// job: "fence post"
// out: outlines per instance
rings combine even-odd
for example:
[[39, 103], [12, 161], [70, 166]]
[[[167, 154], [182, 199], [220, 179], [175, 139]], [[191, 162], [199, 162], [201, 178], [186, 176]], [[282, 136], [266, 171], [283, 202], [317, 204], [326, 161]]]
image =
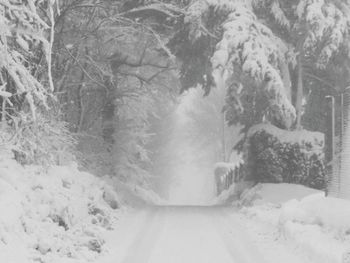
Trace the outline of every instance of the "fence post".
[[341, 180], [342, 162], [343, 144], [345, 129], [345, 118], [347, 118], [345, 114], [346, 110], [344, 103], [344, 93], [341, 93], [340, 96], [340, 124], [341, 126], [339, 130], [339, 141], [338, 145], [339, 151], [338, 149], [337, 153], [339, 156], [337, 159], [338, 164], [337, 177], [338, 182], [337, 180], [338, 185], [337, 190], [337, 198], [340, 194], [341, 188]]
[[327, 109], [326, 114], [326, 128], [327, 126], [325, 137], [325, 159], [326, 167], [327, 185], [325, 191], [326, 196], [328, 196], [329, 192], [330, 183], [333, 179], [334, 173], [333, 165], [334, 167], [334, 160], [335, 152], [334, 154], [335, 149], [334, 145], [335, 127], [335, 100], [333, 96], [326, 96]]

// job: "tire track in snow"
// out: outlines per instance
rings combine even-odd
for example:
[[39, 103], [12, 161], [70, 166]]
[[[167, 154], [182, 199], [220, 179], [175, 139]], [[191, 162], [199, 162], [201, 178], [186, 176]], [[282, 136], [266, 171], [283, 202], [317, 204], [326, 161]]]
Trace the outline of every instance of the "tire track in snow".
[[159, 237], [159, 241], [152, 254], [149, 263], [212, 263], [216, 262], [221, 263], [241, 263], [238, 261], [234, 261], [228, 252], [222, 238], [213, 224], [212, 217], [217, 215], [217, 208], [211, 207], [187, 206], [179, 206], [177, 207], [168, 207], [162, 210], [166, 221], [164, 229]]
[[154, 248], [159, 235], [163, 228], [164, 224], [164, 218], [160, 210], [165, 208], [153, 207], [150, 208], [151, 216], [147, 217], [147, 220], [143, 224], [143, 226], [135, 237], [134, 241], [130, 245], [127, 251], [125, 258], [120, 262], [125, 263], [143, 263], [148, 262], [150, 256]]
[[148, 207], [133, 216], [133, 223], [122, 227], [116, 246], [122, 244], [123, 246], [115, 250], [120, 255], [107, 263], [217, 263], [260, 263], [283, 262], [287, 263], [306, 262], [301, 260], [279, 242], [265, 244], [263, 240], [259, 239], [259, 232], [254, 234], [255, 228], [241, 220], [239, 214], [226, 207], [202, 207], [194, 206], [180, 207]]

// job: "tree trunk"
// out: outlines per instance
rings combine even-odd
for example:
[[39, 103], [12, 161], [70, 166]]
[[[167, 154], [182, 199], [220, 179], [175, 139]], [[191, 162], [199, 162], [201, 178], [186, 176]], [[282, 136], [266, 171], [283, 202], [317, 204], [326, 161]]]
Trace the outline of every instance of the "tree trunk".
[[1, 120], [1, 128], [4, 129], [5, 129], [6, 125], [6, 113], [7, 115], [6, 108], [6, 99], [4, 96], [2, 99], [2, 105]]
[[116, 111], [115, 102], [115, 98], [114, 91], [111, 89], [109, 81], [105, 81], [107, 87], [109, 87], [110, 92], [108, 93], [111, 93], [106, 95], [106, 101], [102, 110], [102, 133], [103, 139], [107, 146], [107, 150], [110, 152], [114, 151], [113, 150], [114, 143], [115, 121], [115, 109]]
[[296, 109], [296, 129], [299, 130], [302, 128], [301, 125], [302, 105], [303, 93], [303, 78], [302, 59], [302, 53], [300, 52], [297, 59], [297, 84], [296, 103], [295, 107]]
[[[222, 146], [221, 153], [222, 157], [221, 157], [223, 162], [226, 162], [227, 157], [226, 148], [226, 138], [225, 130], [226, 126], [225, 117], [225, 112], [222, 112], [222, 116], [221, 125], [222, 125], [221, 129], [221, 142]], [[215, 81], [218, 89], [224, 91], [226, 90], [226, 79], [224, 70], [218, 70], [214, 76]], [[225, 105], [225, 96], [221, 99], [223, 99], [222, 105]], [[226, 92], [222, 93], [225, 94], [226, 94]]]
[[[82, 71], [82, 73], [79, 86], [78, 89], [78, 113], [79, 114], [78, 116], [79, 118], [77, 126], [77, 132], [82, 132], [83, 130], [85, 116], [84, 99], [85, 78], [85, 72]], [[88, 65], [86, 61], [83, 66], [84, 69], [87, 69]], [[85, 55], [89, 55], [88, 49], [86, 47], [85, 50]]]
[[284, 85], [284, 88], [286, 92], [287, 97], [292, 104], [292, 87], [290, 75], [288, 63], [284, 60], [283, 59], [279, 59], [279, 63], [282, 76], [282, 80]]

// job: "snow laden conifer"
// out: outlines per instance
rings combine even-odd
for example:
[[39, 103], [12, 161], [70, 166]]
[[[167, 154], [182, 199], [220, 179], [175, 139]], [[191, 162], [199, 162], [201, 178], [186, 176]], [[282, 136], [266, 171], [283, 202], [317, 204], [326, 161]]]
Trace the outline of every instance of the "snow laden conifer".
[[216, 85], [220, 88], [226, 88], [229, 80], [232, 75], [239, 70], [248, 75], [255, 80], [258, 87], [264, 90], [269, 98], [271, 111], [273, 111], [274, 117], [285, 123], [283, 125], [289, 128], [295, 117], [295, 111], [291, 103], [286, 94], [283, 81], [279, 71], [279, 64], [281, 59], [286, 59], [285, 55], [289, 52], [287, 44], [275, 35], [272, 30], [258, 19], [251, 5], [248, 1], [228, 1], [195, 1], [189, 8], [188, 24], [190, 22], [190, 35], [196, 40], [206, 33], [201, 28], [206, 27], [208, 18], [214, 13], [218, 16], [225, 17], [222, 21], [217, 35], [220, 35], [220, 39], [216, 45], [211, 60], [213, 75]]
[[[303, 72], [303, 65], [308, 62], [311, 67], [321, 69], [326, 67], [331, 59], [339, 50], [346, 47], [348, 35], [349, 17], [349, 4], [345, 1], [305, 0], [296, 1], [278, 0], [255, 0], [251, 1], [235, 0], [206, 1], [192, 1], [188, 8], [185, 23], [189, 38], [194, 45], [208, 38], [215, 39], [216, 45], [212, 48], [210, 56], [211, 66], [216, 85], [222, 87], [240, 87], [240, 85], [232, 85], [232, 80], [238, 82], [249, 77], [255, 81], [254, 85], [258, 93], [264, 93], [269, 103], [268, 108], [264, 117], [278, 123], [281, 127], [290, 128], [296, 116], [300, 125], [300, 121], [303, 93], [302, 84], [304, 79]], [[292, 104], [292, 90], [297, 90], [295, 108]], [[291, 77], [295, 70], [299, 80], [295, 82]], [[248, 83], [242, 83], [244, 87]]]
[[[348, 42], [349, 32], [349, 17], [350, 19], [349, 4], [347, 1], [331, 1], [319, 0], [315, 1], [307, 0], [302, 0], [295, 2], [282, 0], [276, 1], [262, 1], [258, 0], [253, 2], [253, 8], [260, 18], [265, 20], [269, 27], [274, 29], [275, 34], [277, 35], [291, 46], [295, 57], [295, 62], [297, 79], [295, 84], [296, 88], [296, 100], [295, 105], [297, 112], [297, 120], [296, 127], [301, 129], [301, 117], [303, 113], [303, 102], [304, 92], [303, 83], [316, 71], [321, 71], [326, 69], [339, 52], [349, 54]], [[347, 54], [342, 60], [348, 59]], [[264, 19], [268, 16], [273, 17], [269, 19]]]

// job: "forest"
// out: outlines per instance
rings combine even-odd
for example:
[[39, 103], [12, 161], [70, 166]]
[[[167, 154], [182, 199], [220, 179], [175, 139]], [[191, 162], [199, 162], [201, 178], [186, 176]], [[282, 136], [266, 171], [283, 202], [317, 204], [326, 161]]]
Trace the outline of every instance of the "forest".
[[[40, 200], [30, 191], [49, 188], [52, 196], [57, 194], [51, 184], [63, 185], [57, 202], [48, 199], [48, 193], [41, 193], [46, 208], [37, 212], [43, 222], [45, 217], [67, 231], [80, 221], [70, 207], [68, 189], [84, 209], [84, 216], [105, 229], [112, 228], [114, 211], [135, 202], [142, 205], [151, 202], [198, 205], [209, 202], [231, 202], [234, 197], [237, 207], [251, 205], [257, 191], [263, 192], [274, 184], [294, 184], [296, 193], [337, 191], [338, 197], [350, 194], [331, 187], [330, 163], [327, 159], [325, 135], [331, 132], [329, 124], [329, 98], [344, 96], [350, 83], [350, 2], [346, 0], [0, 0], [0, 208], [2, 195], [15, 192], [6, 189], [9, 182], [17, 192], [27, 183], [29, 200]], [[103, 244], [97, 237], [87, 242], [88, 250], [101, 253]], [[56, 248], [38, 242], [36, 249], [43, 255]], [[303, 221], [283, 210], [280, 220]], [[335, 141], [337, 157], [346, 162], [338, 147], [343, 141]], [[38, 174], [49, 176], [38, 179], [41, 183], [28, 184]], [[0, 215], [0, 256], [1, 246], [3, 227]], [[66, 257], [70, 257], [73, 252], [60, 248]], [[30, 174], [20, 184], [20, 173]], [[99, 207], [101, 199], [107, 203], [108, 209]], [[336, 132], [343, 128], [336, 117]], [[273, 186], [271, 192], [280, 193], [281, 189]], [[94, 197], [83, 190], [90, 187]], [[347, 173], [347, 166], [342, 166], [342, 175]], [[350, 178], [342, 183], [350, 188]], [[130, 192], [138, 192], [138, 197], [130, 197]], [[135, 257], [131, 257], [129, 262], [141, 262]], [[200, 210], [203, 216], [213, 213]], [[57, 262], [46, 258], [40, 262]], [[328, 224], [320, 219], [322, 227]], [[79, 232], [85, 239], [84, 229]], [[259, 212], [246, 210], [246, 214]]]
[[[307, 130], [325, 132], [325, 96], [340, 94], [348, 86], [349, 56], [348, 37], [349, 7], [346, 1], [228, 1], [107, 1], [76, 0], [72, 1], [1, 1], [1, 101], [2, 143], [15, 152], [16, 160], [23, 164], [58, 164], [72, 159], [77, 160], [83, 168], [98, 175], [111, 174], [138, 185], [146, 185], [151, 173], [152, 156], [150, 142], [155, 139], [151, 134], [159, 119], [166, 116], [177, 101], [179, 94], [194, 87], [201, 87], [205, 97], [214, 89], [224, 90], [225, 100], [222, 110], [227, 125], [242, 125], [242, 133], [246, 135], [252, 126], [262, 123], [269, 123], [281, 129], [290, 131]], [[235, 149], [242, 150], [242, 141]]]

